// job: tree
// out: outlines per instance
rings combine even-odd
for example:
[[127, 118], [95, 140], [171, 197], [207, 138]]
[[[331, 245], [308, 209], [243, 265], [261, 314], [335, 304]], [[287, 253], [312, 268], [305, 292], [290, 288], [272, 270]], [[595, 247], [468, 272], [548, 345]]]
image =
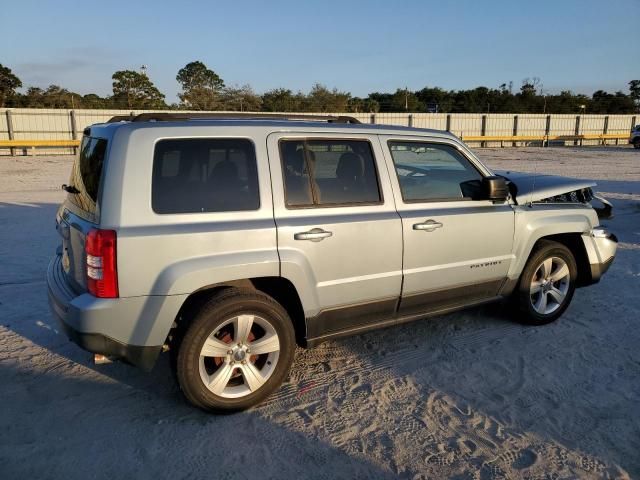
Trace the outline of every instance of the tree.
[[312, 88], [305, 100], [304, 105], [305, 110], [312, 112], [319, 112], [323, 113], [332, 112], [346, 112], [351, 96], [349, 92], [341, 92], [336, 89], [330, 90], [326, 87], [320, 84], [316, 83]]
[[433, 88], [426, 87], [421, 90], [416, 92], [416, 96], [425, 106], [426, 110], [436, 113], [443, 113], [451, 111], [453, 104], [453, 95], [449, 92], [437, 87]]
[[387, 112], [391, 111], [393, 94], [388, 93], [374, 92], [368, 95], [367, 99], [371, 102], [375, 102], [374, 105], [377, 105], [377, 112]]
[[112, 77], [113, 81], [113, 95], [112, 99], [114, 106], [141, 109], [158, 109], [167, 108], [164, 100], [165, 96], [158, 90], [150, 79], [143, 73], [139, 73], [131, 70], [115, 71]]
[[631, 80], [629, 83], [630, 96], [633, 100], [635, 104], [636, 108], [636, 110], [640, 112], [640, 80]]
[[207, 68], [205, 64], [199, 61], [195, 61], [189, 63], [178, 72], [176, 79], [181, 85], [183, 91], [178, 96], [185, 107], [196, 110], [215, 110], [221, 108], [223, 100], [222, 97], [224, 85], [224, 81], [213, 71]]
[[425, 107], [414, 92], [409, 91], [406, 89], [397, 89], [391, 99], [391, 103], [392, 111], [401, 112], [415, 112], [424, 111]]
[[300, 91], [294, 95], [290, 89], [278, 88], [265, 92], [262, 96], [262, 110], [269, 112], [298, 112], [303, 110], [304, 96]]
[[109, 99], [101, 97], [96, 94], [91, 93], [83, 96], [81, 100], [81, 104], [83, 108], [96, 109], [104, 109], [109, 108], [110, 104]]
[[249, 85], [245, 85], [240, 87], [229, 87], [225, 88], [222, 94], [222, 105], [224, 110], [231, 111], [244, 111], [255, 112], [260, 111], [262, 103], [261, 97], [255, 93]]
[[368, 98], [352, 97], [348, 103], [348, 111], [356, 113], [376, 113], [379, 111], [380, 107], [379, 103], [375, 100]]
[[16, 89], [22, 87], [22, 83], [20, 79], [15, 75], [13, 73], [10, 68], [4, 66], [0, 63], [0, 108], [5, 106], [5, 102], [10, 98], [16, 95]]
[[593, 94], [590, 104], [587, 103], [590, 113], [609, 113], [613, 114], [626, 113], [633, 111], [634, 107], [634, 102], [631, 96], [628, 96], [619, 91], [614, 94], [599, 90]]

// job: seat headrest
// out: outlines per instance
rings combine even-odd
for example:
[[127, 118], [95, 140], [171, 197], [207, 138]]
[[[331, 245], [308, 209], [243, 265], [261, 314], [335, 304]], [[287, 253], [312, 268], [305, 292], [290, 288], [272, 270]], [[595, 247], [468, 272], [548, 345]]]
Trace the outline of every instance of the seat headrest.
[[239, 177], [237, 167], [235, 163], [229, 160], [222, 160], [216, 164], [211, 173], [210, 178], [213, 181], [217, 183], [221, 183], [237, 181]]
[[348, 152], [341, 155], [336, 170], [336, 176], [341, 179], [352, 179], [361, 178], [364, 174], [364, 166], [362, 158], [359, 155], [352, 152]]
[[302, 173], [304, 170], [304, 166], [305, 162], [303, 150], [299, 149], [300, 150], [291, 150], [288, 152], [286, 152], [285, 159], [285, 165], [295, 172], [298, 173]]

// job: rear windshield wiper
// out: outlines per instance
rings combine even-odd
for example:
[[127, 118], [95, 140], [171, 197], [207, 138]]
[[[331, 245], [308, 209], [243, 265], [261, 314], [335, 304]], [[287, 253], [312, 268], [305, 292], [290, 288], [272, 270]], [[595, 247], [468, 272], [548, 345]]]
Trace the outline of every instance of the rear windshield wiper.
[[76, 186], [64, 184], [61, 186], [62, 190], [72, 194], [77, 194], [81, 192], [75, 187]]

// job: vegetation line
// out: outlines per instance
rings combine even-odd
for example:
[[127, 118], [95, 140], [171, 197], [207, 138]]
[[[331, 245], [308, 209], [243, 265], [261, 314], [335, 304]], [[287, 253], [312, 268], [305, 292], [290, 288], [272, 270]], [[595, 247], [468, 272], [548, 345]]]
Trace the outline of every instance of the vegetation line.
[[7, 67], [0, 64], [0, 107], [112, 109], [180, 109], [213, 111], [292, 112], [342, 112], [365, 113], [390, 112], [469, 113], [627, 114], [640, 112], [640, 80], [630, 80], [628, 94], [620, 91], [613, 93], [597, 90], [591, 97], [566, 90], [558, 94], [547, 93], [538, 77], [524, 79], [518, 91], [514, 92], [513, 82], [504, 83], [497, 88], [478, 87], [467, 90], [447, 90], [437, 87], [426, 87], [417, 91], [399, 88], [394, 93], [374, 92], [363, 98], [316, 83], [308, 93], [282, 88], [273, 89], [259, 95], [249, 85], [235, 86], [226, 85], [222, 78], [200, 61], [192, 61], [179, 70], [176, 79], [181, 86], [180, 103], [168, 105], [165, 101], [165, 95], [159, 91], [147, 74], [145, 65], [140, 71], [126, 70], [116, 71], [112, 76], [112, 96], [102, 97], [93, 93], [82, 95], [56, 85], [43, 89], [31, 86], [23, 93], [18, 92], [23, 82]]

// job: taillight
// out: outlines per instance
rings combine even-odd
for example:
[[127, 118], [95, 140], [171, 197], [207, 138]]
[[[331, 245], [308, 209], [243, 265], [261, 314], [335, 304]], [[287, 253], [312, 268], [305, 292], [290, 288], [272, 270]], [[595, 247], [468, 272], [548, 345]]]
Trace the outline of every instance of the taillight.
[[93, 295], [100, 298], [118, 298], [117, 268], [116, 257], [116, 232], [112, 230], [91, 229], [86, 236], [85, 244], [87, 276], [87, 287], [89, 292]]

